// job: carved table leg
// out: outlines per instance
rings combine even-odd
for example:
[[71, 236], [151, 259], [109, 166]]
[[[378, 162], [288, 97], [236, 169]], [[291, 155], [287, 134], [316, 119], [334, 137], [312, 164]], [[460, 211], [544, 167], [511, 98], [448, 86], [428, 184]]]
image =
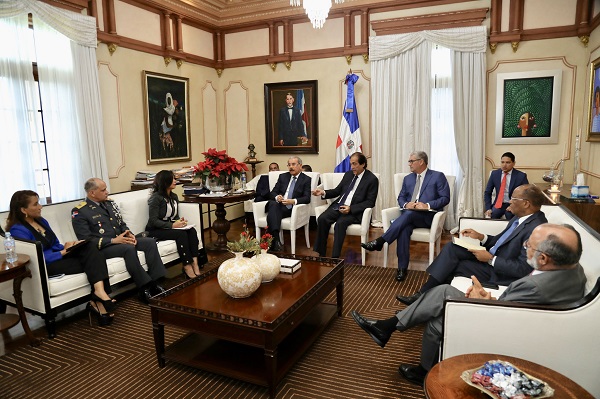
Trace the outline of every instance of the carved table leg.
[[26, 277], [31, 277], [31, 273], [28, 269], [27, 271], [13, 280], [13, 294], [22, 325], [31, 346], [35, 347], [41, 345], [41, 340], [35, 337], [29, 327], [26, 314], [25, 313], [22, 300], [22, 293], [21, 288], [22, 280]]
[[225, 218], [226, 212], [224, 204], [217, 203], [215, 213], [216, 219], [213, 224], [213, 229], [216, 234], [217, 232], [217, 239], [213, 244], [215, 250], [227, 251], [227, 244], [228, 240], [226, 235], [230, 228], [230, 222]]

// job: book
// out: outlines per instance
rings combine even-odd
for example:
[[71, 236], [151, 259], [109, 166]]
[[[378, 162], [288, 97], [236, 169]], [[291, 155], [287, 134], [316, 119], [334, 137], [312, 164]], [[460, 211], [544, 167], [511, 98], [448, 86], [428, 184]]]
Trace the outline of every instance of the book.
[[172, 229], [179, 230], [187, 230], [192, 228], [195, 227], [195, 224], [189, 224], [183, 227], [175, 228]]
[[464, 236], [466, 237], [453, 237], [453, 243], [469, 250], [486, 250], [486, 248], [480, 245], [480, 241], [477, 240], [469, 237]]
[[301, 264], [300, 260], [294, 259], [283, 258], [279, 258], [281, 264], [280, 267], [280, 272], [283, 273], [291, 274], [297, 271], [301, 268]]

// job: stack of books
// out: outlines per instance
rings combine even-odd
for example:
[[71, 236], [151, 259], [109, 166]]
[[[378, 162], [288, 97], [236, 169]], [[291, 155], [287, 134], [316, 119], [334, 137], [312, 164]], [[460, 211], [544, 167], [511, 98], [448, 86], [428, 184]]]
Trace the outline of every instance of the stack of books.
[[178, 182], [184, 184], [188, 183], [192, 183], [192, 182], [194, 178], [194, 173], [192, 168], [184, 168], [180, 169], [172, 170]]
[[280, 272], [283, 273], [288, 274], [292, 274], [300, 270], [301, 266], [301, 261], [296, 259], [283, 258], [279, 258], [281, 264], [280, 268]]
[[147, 180], [153, 181], [154, 178], [156, 174], [156, 172], [150, 171], [137, 171], [136, 174], [134, 182], [135, 181], [149, 181]]

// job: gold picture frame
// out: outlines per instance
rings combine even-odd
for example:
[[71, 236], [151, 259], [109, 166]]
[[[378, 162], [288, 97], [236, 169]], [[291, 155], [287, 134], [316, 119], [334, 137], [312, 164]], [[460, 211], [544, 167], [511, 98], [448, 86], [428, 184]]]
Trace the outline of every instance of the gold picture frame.
[[589, 93], [588, 116], [587, 142], [600, 142], [600, 57], [590, 63], [590, 80]]

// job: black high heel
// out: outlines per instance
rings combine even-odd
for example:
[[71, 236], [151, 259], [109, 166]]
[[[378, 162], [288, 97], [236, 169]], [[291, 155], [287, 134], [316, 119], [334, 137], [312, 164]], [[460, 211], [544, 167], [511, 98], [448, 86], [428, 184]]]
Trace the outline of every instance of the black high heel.
[[[182, 266], [182, 274], [184, 275], [185, 279], [190, 279], [195, 278], [196, 275], [191, 264], [186, 265]], [[188, 275], [185, 270], [185, 266], [190, 266], [192, 273], [193, 275], [194, 273], [194, 277]]]
[[114, 318], [108, 313], [100, 313], [100, 312], [95, 302], [90, 301], [92, 302], [88, 302], [87, 308], [88, 312], [90, 326], [92, 326], [92, 314], [93, 312], [97, 320], [99, 326], [107, 326], [111, 324]]
[[116, 302], [112, 299], [104, 300], [100, 298], [93, 292], [91, 294], [91, 301], [96, 302], [101, 302], [104, 307], [106, 311], [106, 312], [111, 313], [115, 311], [116, 307]]

